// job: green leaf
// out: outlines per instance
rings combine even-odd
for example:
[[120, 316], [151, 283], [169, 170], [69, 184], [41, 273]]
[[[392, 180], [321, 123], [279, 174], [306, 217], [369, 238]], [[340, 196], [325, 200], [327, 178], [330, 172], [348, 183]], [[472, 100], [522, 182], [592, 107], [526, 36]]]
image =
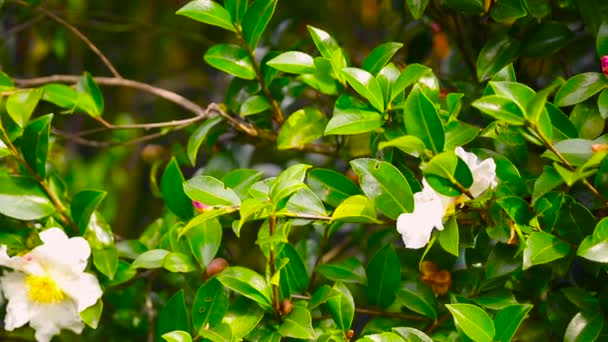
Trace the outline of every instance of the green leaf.
[[218, 208], [205, 211], [202, 213], [189, 220], [187, 224], [179, 230], [178, 235], [180, 238], [184, 235], [188, 233], [191, 229], [208, 221], [223, 215], [231, 213], [237, 211], [238, 209], [234, 207], [221, 207], [223, 208]]
[[225, 286], [238, 293], [257, 302], [265, 311], [272, 311], [271, 291], [270, 287], [264, 278], [252, 270], [238, 266], [233, 266], [227, 268], [217, 275], [217, 279]]
[[576, 35], [568, 28], [567, 23], [546, 21], [542, 23], [528, 35], [523, 44], [521, 51], [521, 56], [540, 57], [546, 57], [554, 55], [562, 49], [566, 47], [575, 39]]
[[103, 303], [101, 299], [98, 299], [94, 305], [90, 306], [83, 311], [79, 314], [83, 322], [88, 326], [93, 329], [97, 328], [100, 320], [103, 309]]
[[457, 326], [471, 339], [478, 342], [492, 342], [495, 335], [495, 328], [492, 320], [486, 312], [477, 306], [469, 304], [445, 304], [446, 307], [452, 315]]
[[304, 164], [296, 164], [289, 167], [278, 175], [271, 187], [269, 194], [272, 202], [276, 205], [283, 199], [291, 195], [298, 190], [305, 186], [303, 182], [307, 171], [312, 166]]
[[414, 19], [420, 19], [424, 13], [425, 10], [429, 2], [429, 0], [407, 0], [406, 3]]
[[384, 112], [384, 103], [381, 89], [375, 77], [370, 73], [361, 69], [348, 67], [341, 70], [341, 74], [357, 93], [369, 101], [372, 106], [380, 112]]
[[391, 102], [401, 93], [409, 86], [415, 83], [422, 77], [431, 72], [431, 69], [427, 67], [420, 64], [410, 64], [403, 70], [395, 82], [390, 100], [389, 102]]
[[491, 16], [496, 22], [505, 23], [511, 23], [517, 19], [526, 16], [527, 13], [525, 9], [520, 0], [501, 0], [495, 4], [492, 8], [491, 12]]
[[223, 120], [220, 116], [216, 116], [208, 119], [203, 122], [190, 137], [187, 144], [187, 152], [188, 158], [192, 166], [196, 166], [196, 161], [199, 149], [201, 145], [205, 140], [210, 130], [218, 124]]
[[277, 4], [277, 0], [256, 0], [247, 10], [242, 22], [243, 37], [249, 46], [251, 50], [254, 50], [257, 46], [260, 39], [274, 13]]
[[77, 224], [80, 229], [81, 234], [83, 234], [87, 228], [92, 215], [105, 197], [107, 193], [103, 191], [93, 190], [85, 190], [77, 193], [72, 200], [71, 205], [71, 214], [73, 221]]
[[214, 329], [206, 328], [208, 329], [199, 329], [198, 333], [204, 340], [208, 340], [214, 342], [226, 342], [233, 341], [233, 334], [231, 326], [224, 322], [219, 323]]
[[599, 336], [604, 326], [605, 319], [601, 312], [593, 311], [595, 312], [579, 312], [574, 316], [567, 326], [564, 338], [564, 342], [591, 342], [596, 340]]
[[214, 259], [221, 245], [223, 229], [217, 219], [211, 219], [193, 227], [185, 234], [189, 245], [193, 255], [203, 269]]
[[265, 96], [259, 95], [255, 95], [245, 100], [241, 106], [239, 114], [243, 117], [260, 113], [267, 110], [271, 108], [271, 104], [270, 103]]
[[578, 137], [586, 139], [594, 139], [601, 135], [604, 129], [605, 124], [605, 120], [600, 113], [597, 104], [593, 101], [590, 100], [576, 104], [570, 115], [570, 120], [578, 132]]
[[162, 267], [164, 258], [171, 252], [163, 249], [154, 249], [145, 252], [138, 256], [133, 262], [130, 267], [133, 269], [143, 268], [144, 269], [153, 269]]
[[0, 72], [0, 92], [9, 91], [15, 89], [15, 85], [13, 80], [5, 73], [1, 71]]
[[43, 178], [46, 176], [46, 167], [47, 157], [49, 150], [49, 140], [51, 121], [53, 118], [53, 114], [49, 114], [30, 121], [24, 129], [22, 140], [23, 138], [22, 150], [24, 159], [32, 168], [39, 175]]
[[397, 294], [397, 302], [402, 305], [415, 312], [435, 320], [437, 319], [437, 301], [431, 289], [427, 286], [417, 281], [406, 281]]
[[277, 139], [277, 149], [288, 149], [292, 148], [296, 149], [301, 148], [307, 144], [314, 142], [317, 139], [323, 136], [323, 132], [327, 124], [328, 120], [324, 113], [315, 107], [306, 107], [291, 114], [281, 128], [281, 130]]
[[288, 263], [284, 267], [280, 269], [280, 288], [285, 298], [289, 298], [293, 294], [304, 293], [308, 287], [309, 279], [308, 272], [303, 260], [296, 250], [291, 244], [288, 243], [283, 245], [282, 249], [278, 255], [278, 259], [288, 259]]
[[445, 0], [445, 4], [449, 7], [456, 10], [462, 11], [468, 14], [480, 14], [484, 9], [484, 0]]
[[333, 37], [326, 32], [322, 30], [309, 25], [308, 24], [307, 28], [312, 38], [314, 43], [319, 51], [323, 57], [330, 59], [335, 51], [340, 48], [338, 44]]
[[190, 256], [182, 253], [176, 252], [171, 253], [167, 254], [163, 260], [163, 267], [171, 272], [187, 273], [197, 270]]
[[43, 94], [43, 89], [34, 89], [32, 90], [21, 90], [14, 93], [9, 96], [6, 102], [6, 111], [15, 123], [20, 127], [25, 127], [29, 120]]
[[329, 312], [339, 329], [346, 331], [350, 329], [354, 318], [355, 308], [354, 300], [351, 293], [347, 287], [340, 282], [337, 282], [332, 289], [340, 293], [340, 295], [332, 297], [327, 301], [327, 305]]
[[237, 31], [232, 23], [232, 19], [230, 13], [226, 9], [216, 2], [209, 0], [193, 0], [178, 10], [176, 14], [185, 16], [203, 23], [223, 28], [233, 32]]
[[517, 301], [512, 293], [508, 291], [502, 290], [497, 290], [485, 293], [479, 297], [473, 299], [474, 303], [488, 309], [493, 310], [501, 310], [512, 305], [517, 304]]
[[505, 211], [512, 220], [516, 223], [522, 225], [528, 225], [532, 217], [530, 210], [529, 205], [527, 201], [517, 196], [506, 196], [497, 200], [497, 202]]
[[289, 337], [299, 339], [312, 339], [316, 336], [312, 324], [312, 319], [309, 310], [302, 306], [296, 305], [292, 312], [285, 317], [283, 322], [277, 331], [284, 337]]
[[366, 195], [374, 201], [376, 207], [384, 214], [391, 219], [395, 219], [401, 214], [405, 212], [412, 212], [414, 208], [414, 201], [412, 191], [406, 179], [396, 167], [387, 162], [366, 158], [359, 158], [361, 159], [352, 160], [350, 164], [355, 172], [359, 176], [361, 188]]
[[289, 216], [298, 216], [302, 217], [306, 215], [309, 215], [321, 217], [326, 217], [327, 213], [321, 201], [313, 191], [307, 188], [301, 188], [292, 196], [291, 196], [285, 206], [285, 209], [278, 212], [278, 214]]
[[555, 96], [554, 102], [557, 106], [561, 107], [573, 105], [581, 102], [587, 99], [608, 87], [608, 81], [604, 75], [600, 73], [589, 72], [576, 75], [567, 80], [560, 88]]
[[450, 150], [454, 149], [459, 146], [462, 146], [472, 141], [480, 134], [481, 130], [479, 127], [468, 124], [458, 120], [450, 120], [445, 126], [445, 150]]
[[470, 170], [464, 161], [457, 156], [454, 152], [448, 151], [439, 154], [432, 158], [423, 172], [426, 179], [433, 189], [443, 195], [452, 197], [460, 195], [463, 189], [468, 189], [473, 183], [473, 177]]
[[258, 305], [242, 297], [236, 300], [236, 302], [231, 305], [229, 311], [222, 320], [229, 325], [236, 340], [239, 340], [253, 330], [260, 322], [264, 316], [264, 312]]
[[277, 56], [265, 63], [276, 69], [287, 73], [300, 74], [311, 74], [316, 72], [317, 70], [314, 63], [313, 57], [303, 52], [297, 51], [288, 51]]
[[405, 136], [401, 136], [395, 139], [385, 142], [380, 142], [378, 146], [379, 149], [384, 149], [388, 147], [395, 147], [407, 154], [416, 157], [424, 156], [426, 153], [426, 147], [423, 141], [419, 138], [410, 134]]
[[496, 334], [494, 340], [500, 342], [510, 342], [515, 334], [520, 325], [526, 317], [528, 313], [533, 307], [531, 304], [519, 304], [509, 306], [499, 311], [495, 318], [494, 323], [496, 330]]
[[500, 70], [507, 65], [512, 62], [517, 55], [520, 45], [519, 41], [505, 34], [502, 35], [498, 34], [486, 42], [481, 51], [478, 57], [476, 65], [477, 75], [478, 80], [482, 82], [489, 79]]
[[[114, 280], [115, 275], [119, 265], [119, 257], [117, 248], [113, 244], [113, 239], [111, 243], [103, 247], [97, 247], [92, 249], [93, 263], [98, 271], [107, 276], [109, 280]], [[107, 224], [103, 225], [108, 229], [100, 235], [106, 235], [112, 232]], [[89, 237], [87, 237], [88, 242], [89, 241], [93, 240]], [[94, 220], [97, 216], [93, 215]], [[90, 227], [89, 230], [93, 230]]]
[[185, 193], [183, 188], [184, 178], [175, 158], [172, 158], [170, 162], [167, 165], [161, 179], [161, 192], [164, 200], [168, 208], [175, 214], [183, 220], [189, 220], [193, 215], [193, 209], [192, 202]]
[[157, 322], [156, 331], [157, 340], [166, 333], [177, 330], [190, 331], [190, 319], [186, 308], [184, 295], [184, 291], [182, 288], [166, 302], [159, 314]]
[[367, 277], [362, 262], [356, 258], [350, 258], [343, 261], [319, 265], [316, 269], [316, 271], [329, 280], [353, 283], [358, 283], [363, 285], [367, 285]]
[[485, 96], [473, 102], [472, 105], [483, 113], [488, 115], [498, 120], [500, 120], [510, 124], [519, 126], [524, 125], [526, 121], [524, 111], [515, 101], [506, 97], [497, 95], [488, 95], [490, 96]]
[[604, 21], [599, 28], [596, 39], [596, 49], [597, 53], [600, 58], [605, 55], [608, 55], [608, 21]]
[[394, 55], [403, 45], [402, 43], [394, 42], [388, 42], [377, 46], [370, 53], [364, 60], [362, 64], [362, 68], [370, 73], [370, 74], [375, 75], [389, 62]]
[[577, 255], [589, 260], [602, 263], [608, 263], [608, 218], [603, 218], [596, 226], [593, 235], [586, 237], [579, 246], [577, 251]]
[[339, 97], [335, 104], [333, 115], [325, 128], [324, 135], [334, 135], [341, 134], [346, 135], [359, 134], [369, 132], [381, 127], [384, 121], [379, 113], [353, 96], [345, 95]]
[[374, 204], [374, 202], [367, 197], [362, 195], [354, 195], [344, 200], [334, 211], [332, 215], [332, 222], [336, 221], [358, 223], [372, 223], [377, 222], [376, 215], [376, 210]]
[[48, 198], [46, 194], [40, 187], [36, 180], [32, 178], [20, 176], [0, 175], [0, 204], [0, 213], [9, 217], [24, 221], [37, 220], [48, 216], [54, 213], [56, 209], [52, 202]]
[[525, 270], [535, 265], [547, 263], [564, 257], [570, 252], [571, 248], [568, 244], [562, 241], [550, 234], [543, 232], [534, 232], [528, 237], [527, 246], [524, 250], [523, 261], [523, 269]]
[[211, 47], [204, 55], [204, 59], [208, 64], [217, 69], [243, 79], [251, 80], [256, 77], [255, 69], [247, 52], [244, 48], [236, 45], [222, 44], [218, 44]]
[[532, 204], [534, 204], [537, 200], [557, 187], [565, 183], [562, 178], [553, 167], [549, 166], [544, 166], [543, 172], [541, 174], [535, 181], [532, 196]]
[[408, 342], [431, 342], [434, 341], [423, 332], [419, 330], [413, 328], [407, 327], [396, 327], [391, 329], [397, 334], [403, 338]]
[[404, 340], [398, 335], [394, 333], [390, 332], [382, 332], [384, 333], [372, 334], [366, 335], [356, 341], [360, 342], [403, 342]]
[[314, 168], [308, 172], [307, 180], [310, 186], [322, 200], [332, 206], [336, 207], [347, 198], [353, 195], [360, 194], [359, 188], [348, 178], [342, 174], [332, 170], [319, 168]]
[[76, 91], [80, 94], [79, 105], [86, 113], [93, 117], [100, 117], [104, 111], [104, 101], [103, 96], [99, 87], [96, 83], [91, 75], [87, 72], [85, 72], [76, 85]]
[[438, 115], [437, 110], [433, 104], [416, 84], [406, 99], [404, 114], [404, 121], [406, 130], [409, 134], [420, 138], [425, 144], [427, 148], [435, 153], [439, 153], [443, 150], [445, 141], [445, 135], [443, 126]]
[[75, 89], [71, 87], [67, 86], [63, 84], [47, 84], [40, 88], [44, 91], [42, 96], [42, 100], [52, 103], [60, 107], [68, 109], [71, 111], [74, 110], [78, 103], [79, 96]]
[[2, 158], [6, 156], [11, 154], [11, 152], [6, 144], [1, 140], [0, 141], [0, 158]]
[[603, 119], [608, 119], [608, 89], [603, 89], [605, 90], [602, 90], [598, 98], [598, 106], [600, 114]]
[[217, 279], [213, 278], [203, 284], [197, 291], [194, 297], [191, 314], [194, 329], [198, 331], [203, 328], [208, 324], [210, 327], [214, 327], [221, 322], [223, 317], [227, 313], [229, 305], [228, 297], [221, 283]]
[[248, 6], [248, 0], [225, 0], [224, 5], [230, 14], [233, 22], [240, 23], [242, 22]]
[[378, 73], [376, 77], [378, 83], [381, 89], [385, 104], [385, 108], [389, 109], [390, 99], [391, 101], [393, 91], [393, 87], [400, 74], [399, 68], [395, 67], [393, 63], [389, 63], [389, 64], [381, 69]]
[[367, 296], [371, 302], [382, 307], [387, 307], [393, 303], [399, 290], [401, 283], [401, 266], [400, 261], [392, 245], [386, 245], [375, 254], [369, 262], [366, 270], [368, 281]]
[[242, 202], [238, 196], [233, 190], [228, 188], [219, 180], [210, 176], [200, 175], [190, 179], [183, 184], [184, 193], [191, 199], [199, 202], [208, 206], [237, 206]]
[[442, 248], [449, 253], [457, 257], [459, 256], [459, 235], [458, 224], [455, 216], [452, 216], [447, 222], [444, 228], [444, 230], [439, 232], [439, 241]]
[[190, 334], [188, 332], [181, 330], [176, 330], [171, 332], [163, 334], [161, 337], [166, 341], [169, 342], [192, 342], [192, 338]]

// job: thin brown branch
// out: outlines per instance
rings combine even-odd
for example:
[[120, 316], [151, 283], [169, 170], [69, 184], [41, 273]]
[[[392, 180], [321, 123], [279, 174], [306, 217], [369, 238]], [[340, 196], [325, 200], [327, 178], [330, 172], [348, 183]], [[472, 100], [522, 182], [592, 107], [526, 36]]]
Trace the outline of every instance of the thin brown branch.
[[410, 320], [423, 321], [428, 319], [422, 316], [408, 314], [397, 312], [391, 312], [372, 309], [368, 308], [356, 307], [354, 312], [361, 314], [366, 314], [374, 316], [393, 318], [405, 320]]
[[[97, 55], [105, 66], [107, 67], [114, 77], [119, 78], [123, 78], [120, 74], [110, 61], [101, 51], [90, 39], [74, 26], [52, 12], [40, 6], [36, 7], [32, 9], [43, 14], [54, 21], [63, 26], [84, 42], [87, 47]], [[23, 6], [32, 7], [27, 3], [21, 0], [17, 0], [16, 3]]]
[[425, 333], [428, 335], [430, 335], [446, 321], [451, 317], [451, 313], [447, 312], [444, 314], [438, 319], [429, 326], [429, 327], [425, 329]]

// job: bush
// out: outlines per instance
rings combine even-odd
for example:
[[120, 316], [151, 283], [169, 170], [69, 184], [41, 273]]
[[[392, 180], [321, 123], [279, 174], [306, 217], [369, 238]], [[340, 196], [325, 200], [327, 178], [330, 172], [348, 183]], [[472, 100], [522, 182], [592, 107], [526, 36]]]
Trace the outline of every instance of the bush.
[[[0, 61], [0, 231], [0, 288], [5, 298], [3, 340], [23, 340], [274, 341], [282, 339], [388, 341], [586, 341], [606, 339], [608, 237], [608, 136], [604, 135], [608, 103], [608, 2], [597, 0], [445, 0], [293, 2], [270, 0], [198, 0], [165, 4], [111, 2], [6, 0], [0, 21], [7, 29]], [[195, 65], [203, 45], [205, 68]], [[77, 75], [61, 74], [65, 70], [78, 70]], [[125, 77], [135, 75], [149, 83]]]

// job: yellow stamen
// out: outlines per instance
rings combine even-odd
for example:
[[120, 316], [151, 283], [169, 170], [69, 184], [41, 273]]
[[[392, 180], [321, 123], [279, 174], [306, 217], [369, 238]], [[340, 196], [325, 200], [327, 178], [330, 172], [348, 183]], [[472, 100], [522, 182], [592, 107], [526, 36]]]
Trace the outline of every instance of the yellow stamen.
[[35, 302], [47, 304], [59, 302], [65, 299], [66, 297], [62, 290], [57, 286], [56, 282], [47, 276], [42, 276], [28, 275], [25, 280], [26, 283], [29, 289], [28, 294], [31, 300]]

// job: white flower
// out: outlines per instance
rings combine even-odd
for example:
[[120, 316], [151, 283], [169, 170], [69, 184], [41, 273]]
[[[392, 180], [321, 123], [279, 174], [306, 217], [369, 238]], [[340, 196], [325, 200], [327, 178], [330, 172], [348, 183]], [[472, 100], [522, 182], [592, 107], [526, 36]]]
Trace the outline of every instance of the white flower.
[[[423, 178], [423, 190], [414, 194], [414, 211], [411, 213], [404, 213], [399, 216], [396, 223], [398, 232], [401, 234], [406, 248], [415, 249], [422, 248], [427, 245], [430, 240], [433, 229], [443, 230], [443, 219], [449, 208], [455, 204], [459, 197], [451, 197], [442, 195], [438, 193]], [[496, 164], [491, 158], [480, 161], [478, 157], [472, 153], [466, 152], [461, 147], [457, 147], [455, 152], [468, 166], [473, 176], [473, 183], [469, 190], [475, 199], [489, 188], [495, 188], [497, 184], [496, 171]]]
[[68, 329], [79, 334], [84, 329], [79, 313], [96, 302], [103, 295], [98, 280], [94, 275], [84, 272], [91, 251], [87, 241], [81, 237], [68, 238], [60, 228], [52, 228], [39, 233], [43, 244], [36, 247], [28, 253], [22, 256], [8, 257], [6, 245], [0, 246], [0, 265], [12, 268], [12, 272], [5, 271], [0, 278], [0, 288], [8, 302], [5, 320], [5, 329], [11, 331], [28, 323], [35, 331], [36, 341], [47, 342], [62, 329]]
[[474, 199], [483, 193], [489, 188], [494, 189], [497, 185], [498, 182], [496, 176], [496, 165], [493, 159], [489, 158], [482, 161], [474, 154], [466, 151], [461, 147], [457, 147], [455, 151], [456, 155], [462, 159], [468, 166], [473, 176], [473, 183], [469, 190]]

